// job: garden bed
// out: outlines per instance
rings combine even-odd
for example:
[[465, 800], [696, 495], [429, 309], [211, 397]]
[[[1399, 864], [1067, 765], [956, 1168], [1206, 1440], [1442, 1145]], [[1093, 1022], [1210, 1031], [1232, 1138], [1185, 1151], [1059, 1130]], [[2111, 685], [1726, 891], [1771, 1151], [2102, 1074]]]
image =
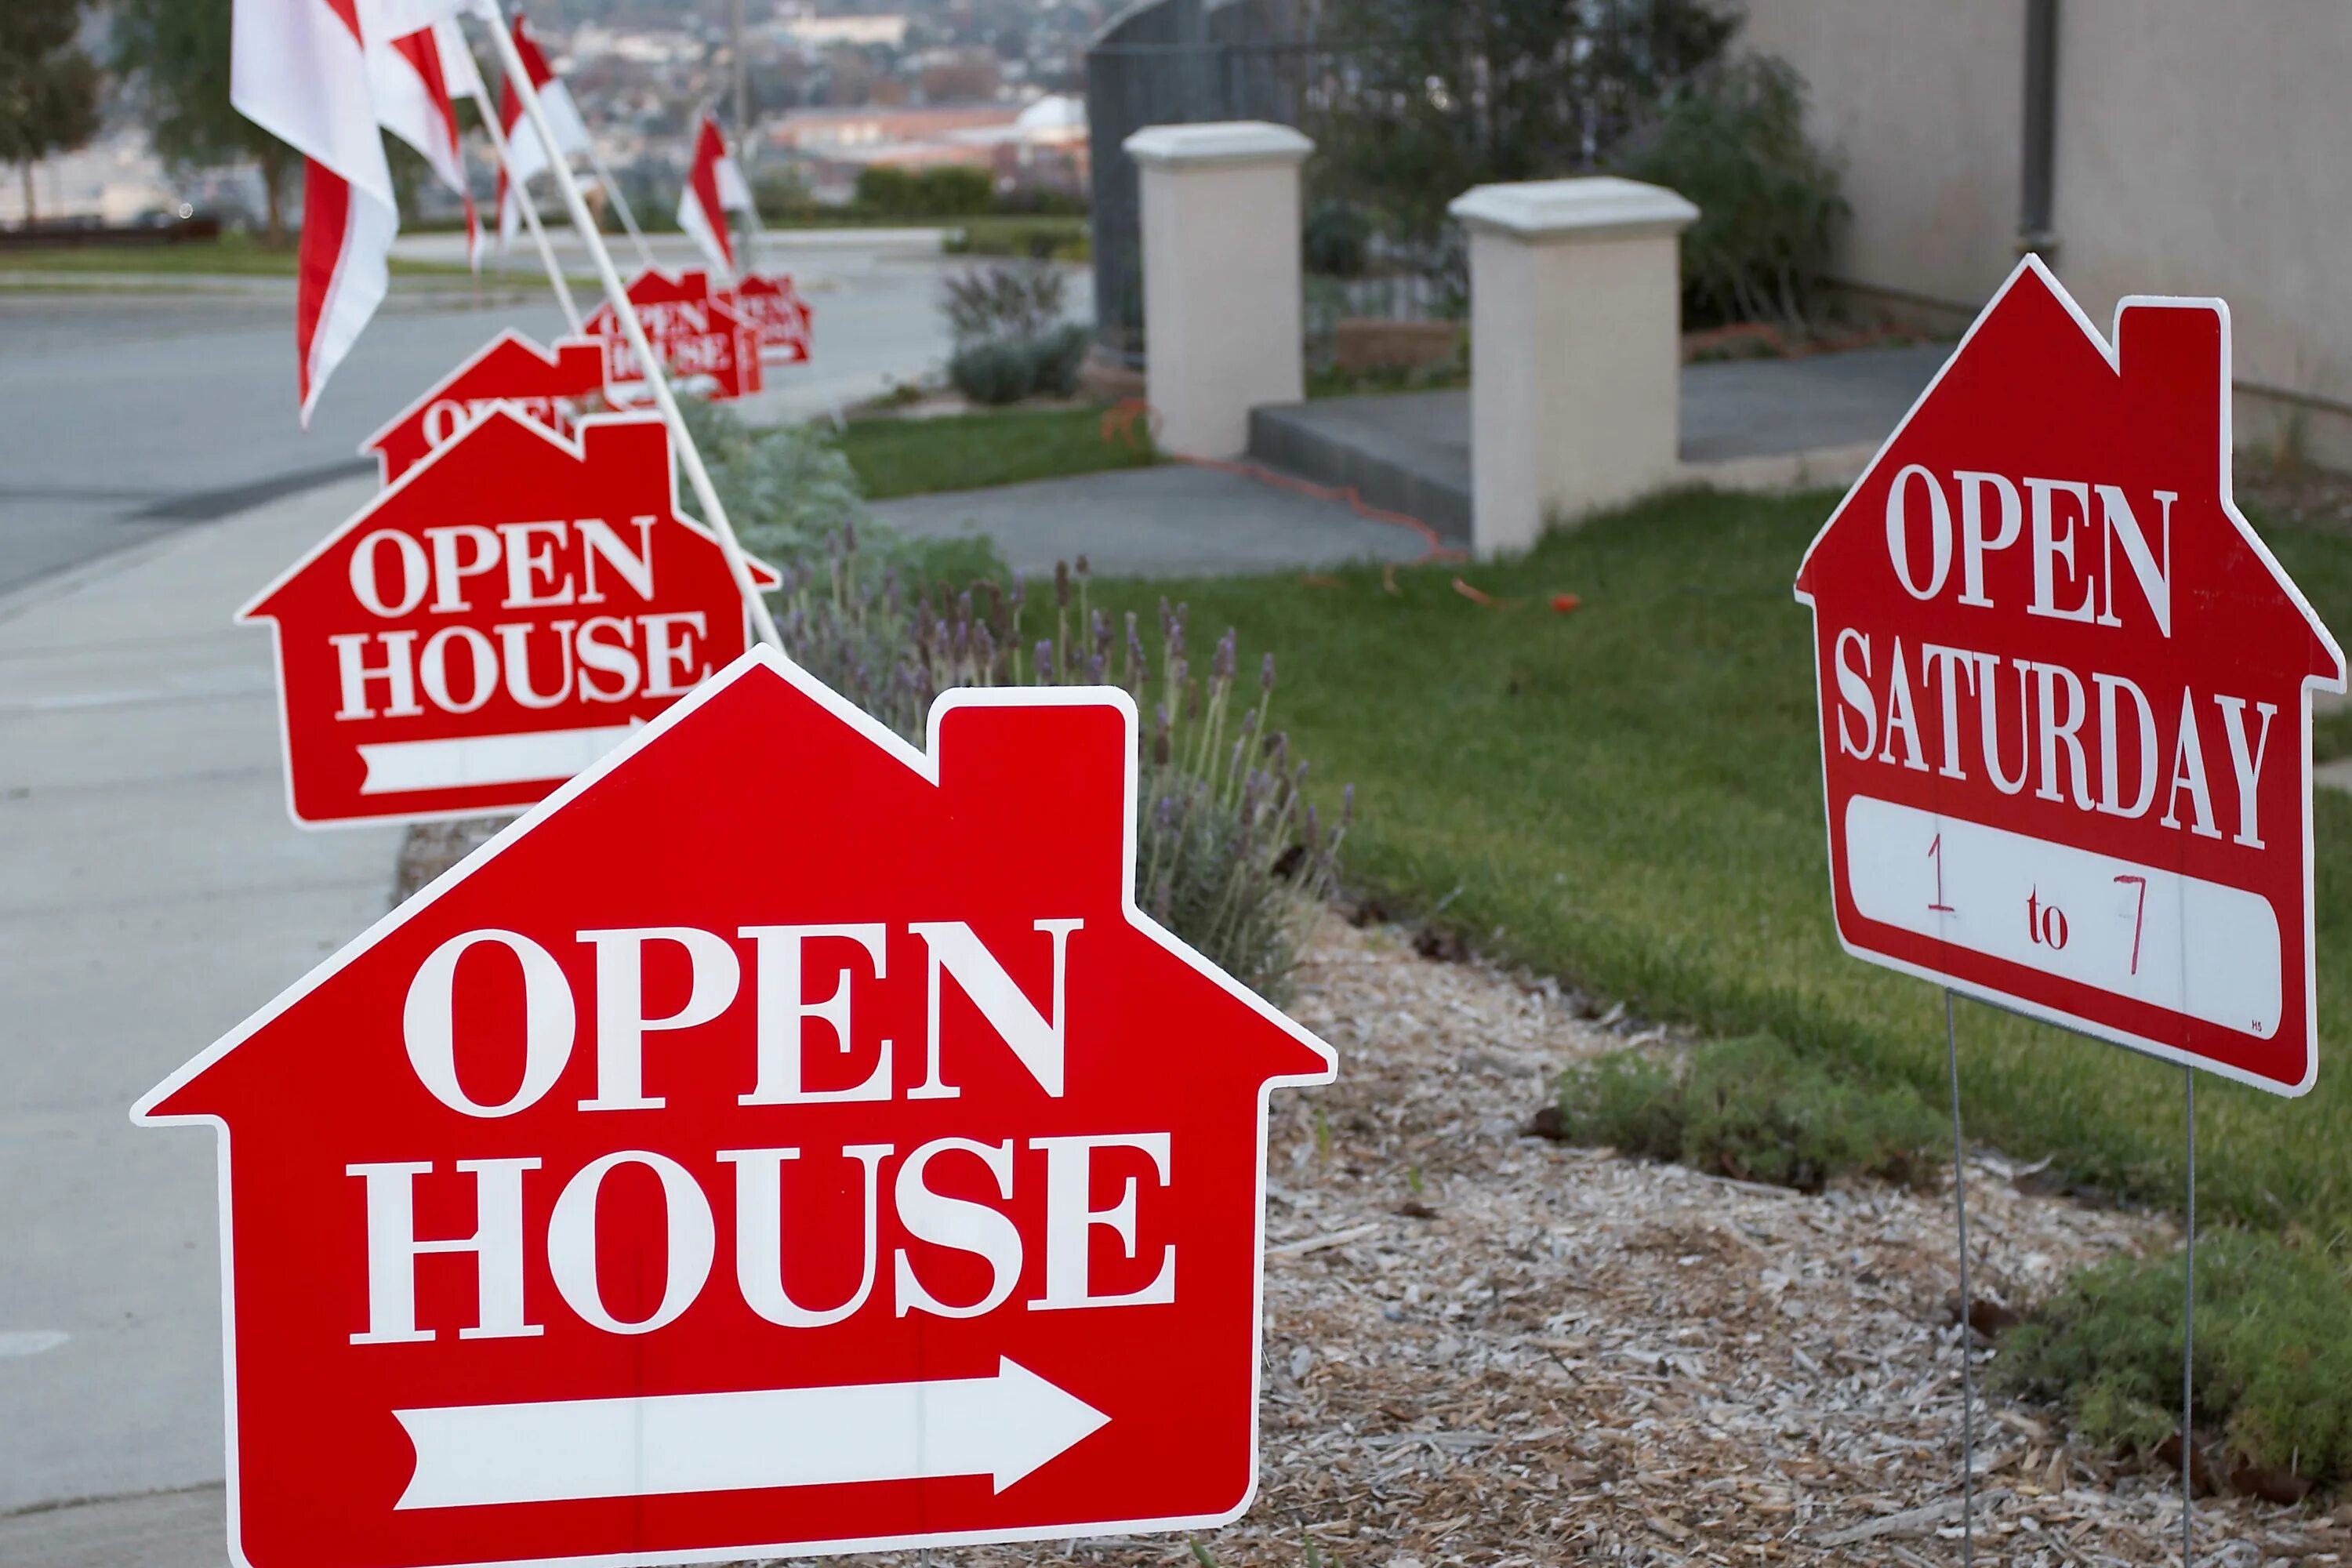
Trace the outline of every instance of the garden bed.
[[[1549, 1142], [1525, 1130], [1560, 1068], [1654, 1031], [1619, 1010], [1592, 1019], [1585, 999], [1487, 965], [1424, 960], [1397, 929], [1356, 930], [1328, 921], [1299, 978], [1294, 1011], [1341, 1052], [1341, 1078], [1330, 1089], [1277, 1094], [1271, 1133], [1261, 1489], [1250, 1514], [1220, 1532], [961, 1550], [954, 1560], [981, 1568], [1050, 1560], [1145, 1564], [1211, 1562], [1222, 1565], [1636, 1563], [1958, 1563], [1959, 1415], [1949, 1194], [1853, 1183], [1812, 1197]], [[2046, 1413], [1986, 1402], [1978, 1415], [1979, 1563], [2147, 1563], [2178, 1552], [2179, 1505], [2170, 1478], [2071, 1448]], [[1980, 1152], [1969, 1173], [1979, 1299], [2011, 1302], [2042, 1293], [2086, 1262], [2170, 1240], [2165, 1221], [2021, 1192], [2008, 1163]], [[2235, 1542], [2223, 1562], [2332, 1561], [2352, 1540], [2336, 1517], [2230, 1498], [2200, 1502], [2200, 1558]]]
[[[1717, 1036], [1768, 1032], [1866, 1082], [1906, 1081], [1940, 1104], [1945, 1069], [1943, 1012], [1933, 988], [1853, 959], [1839, 949], [1829, 907], [1811, 623], [1790, 592], [1796, 562], [1837, 498], [1821, 492], [1791, 496], [1674, 494], [1549, 537], [1525, 556], [1499, 563], [1096, 585], [1096, 604], [1150, 613], [1161, 595], [1190, 602], [1196, 625], [1237, 626], [1246, 646], [1275, 648], [1283, 664], [1285, 726], [1326, 787], [1351, 780], [1362, 812], [1349, 844], [1349, 875], [1405, 915], [1443, 919], [1483, 952], [1619, 996]], [[1970, 1131], [2032, 1159], [2052, 1154], [2071, 1180], [2176, 1205], [2182, 1187], [2179, 1071], [1985, 1006], [1959, 1010], [1962, 1084]], [[2221, 1081], [2200, 1088], [2200, 1206], [2208, 1215], [2326, 1237], [2352, 1223], [2352, 1076], [2324, 1069], [2312, 1094], [2290, 1102]], [[2352, 1008], [2352, 795], [2321, 789], [2314, 807], [2322, 1025]], [[2340, 529], [2265, 523], [2264, 537], [2331, 624], [2352, 625], [2352, 538]]]
[[[1562, 1068], [1664, 1032], [1624, 1011], [1487, 963], [1426, 959], [1397, 927], [1357, 928], [1326, 920], [1297, 979], [1294, 1011], [1342, 1055], [1335, 1087], [1276, 1095], [1270, 1139], [1261, 1492], [1249, 1516], [1197, 1543], [1224, 1567], [1319, 1560], [1384, 1565], [1559, 1562], [1958, 1563], [1959, 1400], [1951, 1194], [1843, 1180], [1816, 1196], [1553, 1143], [1529, 1131]], [[2055, 1413], [1982, 1396], [1978, 1431], [1979, 1562], [2157, 1563], [2177, 1550], [2179, 1508], [2172, 1474], [2069, 1444]], [[2090, 1263], [2173, 1244], [2169, 1221], [2041, 1194], [2032, 1173], [1980, 1150], [1968, 1174], [1978, 1317], [2026, 1306]], [[2334, 1561], [2352, 1545], [2352, 1511], [2286, 1508], [2230, 1496], [2200, 1503], [2200, 1549], [2227, 1562]], [[402, 858], [403, 895], [458, 858], [499, 825], [481, 822], [412, 827]], [[1065, 1556], [1118, 1563], [1197, 1562], [1190, 1541], [1159, 1535], [1078, 1543]], [[1035, 1562], [1034, 1546], [960, 1552], [975, 1566]]]

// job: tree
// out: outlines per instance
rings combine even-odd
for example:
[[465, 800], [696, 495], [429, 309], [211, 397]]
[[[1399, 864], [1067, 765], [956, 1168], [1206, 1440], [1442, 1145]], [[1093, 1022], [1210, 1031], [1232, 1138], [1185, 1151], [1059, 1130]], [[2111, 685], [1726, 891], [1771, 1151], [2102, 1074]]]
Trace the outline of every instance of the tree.
[[1631, 140], [1617, 165], [1628, 176], [1674, 189], [1697, 205], [1700, 216], [1682, 234], [1680, 249], [1685, 321], [1694, 323], [1778, 320], [1802, 328], [1814, 282], [1827, 268], [1833, 229], [1849, 210], [1839, 193], [1838, 169], [1804, 135], [1804, 86], [1792, 67], [1759, 56], [1734, 63], [1669, 105], [1656, 123]]
[[1558, 177], [1603, 167], [1627, 136], [1651, 120], [1663, 103], [1723, 56], [1739, 25], [1738, 17], [1701, 0], [1337, 0], [1326, 34], [1335, 51], [1314, 127], [1333, 195], [1379, 210], [1397, 237], [1427, 245], [1444, 229], [1445, 204], [1475, 184]]
[[8, 0], [0, 6], [0, 159], [20, 164], [26, 225], [35, 217], [34, 164], [46, 155], [83, 146], [99, 130], [97, 70], [94, 62], [75, 45], [81, 0]]
[[[282, 203], [287, 177], [296, 164], [294, 151], [234, 110], [229, 98], [231, 0], [113, 0], [112, 63], [118, 71], [139, 85], [145, 97], [155, 152], [175, 164], [214, 166], [250, 156], [259, 167], [266, 194], [268, 242], [281, 245], [286, 237]], [[5, 6], [22, 4], [25, 0], [5, 0]]]

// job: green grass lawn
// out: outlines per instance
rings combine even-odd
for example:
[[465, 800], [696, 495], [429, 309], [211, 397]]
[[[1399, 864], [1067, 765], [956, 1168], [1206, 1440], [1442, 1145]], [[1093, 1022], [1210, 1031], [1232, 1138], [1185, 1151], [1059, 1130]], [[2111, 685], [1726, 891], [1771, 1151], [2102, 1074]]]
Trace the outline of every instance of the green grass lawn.
[[[1192, 604], [1194, 644], [1203, 649], [1227, 624], [1240, 627], [1246, 662], [1274, 649], [1281, 678], [1276, 707], [1328, 796], [1352, 780], [1360, 807], [1349, 875], [1406, 912], [1437, 908], [1480, 948], [1722, 1034], [1766, 1030], [1874, 1078], [1907, 1079], [1936, 1100], [1943, 1094], [1942, 1005], [1934, 987], [1843, 955], [1829, 904], [1808, 614], [1789, 596], [1797, 559], [1835, 498], [1822, 492], [1786, 499], [1704, 494], [1673, 496], [1551, 540], [1517, 563], [1400, 571], [1393, 597], [1375, 569], [1251, 579], [1096, 585], [1096, 600], [1147, 610], [1163, 592]], [[1958, 1018], [1970, 1134], [2027, 1157], [2053, 1152], [2076, 1175], [2170, 1204], [2179, 1202], [2181, 1070], [1990, 1009], [1964, 1004]], [[2309, 1097], [2286, 1102], [2213, 1079], [2200, 1085], [2200, 1194], [2209, 1212], [2308, 1226], [2324, 1239], [2352, 1215], [2352, 1062], [2326, 1061]], [[2321, 790], [2315, 809], [2323, 1056], [2352, 1035], [2352, 796]], [[2273, 529], [2273, 546], [2332, 624], [2352, 630], [2352, 538], [2298, 529]], [[1507, 603], [1485, 608], [1452, 589], [1456, 574]], [[1582, 595], [1573, 615], [1548, 607], [1559, 591]]]
[[877, 418], [854, 420], [837, 438], [870, 500], [947, 490], [982, 488], [1072, 474], [1147, 466], [1157, 458], [1139, 429], [1132, 438], [1102, 439], [1103, 411], [1097, 408], [1003, 411], [919, 419]]
[[[98, 273], [138, 273], [160, 276], [228, 275], [292, 278], [299, 255], [292, 243], [281, 247], [267, 247], [248, 233], [232, 232], [215, 240], [156, 245], [110, 244], [0, 250], [0, 275], [26, 274], [62, 275]], [[466, 276], [468, 268], [457, 264], [394, 259], [389, 263], [394, 276]]]

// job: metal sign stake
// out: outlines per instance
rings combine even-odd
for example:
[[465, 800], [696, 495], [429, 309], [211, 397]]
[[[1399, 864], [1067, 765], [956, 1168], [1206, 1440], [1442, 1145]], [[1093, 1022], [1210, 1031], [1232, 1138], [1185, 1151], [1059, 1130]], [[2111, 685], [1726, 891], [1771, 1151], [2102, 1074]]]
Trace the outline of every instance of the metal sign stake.
[[2195, 1068], [2184, 1068], [2185, 1094], [2186, 1211], [2184, 1342], [2182, 1370], [2182, 1445], [2181, 1458], [2183, 1568], [2191, 1568], [2193, 1490], [2193, 1366], [2196, 1214]]
[[1960, 1106], [1953, 991], [1948, 986], [1944, 993], [1954, 1147], [1955, 1198], [1958, 1241], [1958, 1341], [1961, 1368], [1963, 1462], [1963, 1568], [1971, 1568], [1973, 1558], [1973, 1477], [1972, 1373], [1969, 1356], [1969, 1252], [1965, 1190], [1965, 1152]]

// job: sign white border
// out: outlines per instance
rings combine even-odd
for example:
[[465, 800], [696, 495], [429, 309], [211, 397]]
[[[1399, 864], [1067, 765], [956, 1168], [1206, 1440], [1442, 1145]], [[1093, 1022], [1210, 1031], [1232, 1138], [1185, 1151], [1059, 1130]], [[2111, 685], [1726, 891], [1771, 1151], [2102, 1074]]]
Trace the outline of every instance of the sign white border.
[[[268, 622], [273, 641], [272, 652], [286, 809], [294, 826], [311, 832], [371, 827], [392, 824], [477, 819], [516, 808], [509, 806], [477, 806], [433, 812], [391, 810], [364, 816], [313, 819], [303, 817], [296, 807], [293, 762], [286, 690], [284, 630], [278, 616], [259, 613], [260, 607], [346, 536], [373, 520], [388, 501], [495, 419], [504, 418], [550, 444], [575, 462], [585, 462], [587, 432], [593, 426], [625, 424], [664, 426], [666, 450], [669, 437], [662, 417], [652, 411], [633, 410], [587, 416], [574, 421], [575, 438], [570, 438], [504, 405], [495, 402], [480, 410], [446, 442], [434, 448], [289, 564], [232, 615], [232, 625]], [[679, 507], [675, 450], [667, 450], [668, 514], [719, 550], [718, 535]], [[746, 552], [745, 563], [763, 589], [775, 587], [782, 576], [772, 565]], [[747, 604], [742, 609], [745, 645], [758, 644]]]
[[[1808, 545], [1797, 572], [1800, 582], [1815, 551], [1839, 524], [1854, 498], [1886, 460], [1915, 417], [1935, 398], [1942, 382], [2012, 288], [2030, 273], [2043, 283], [2113, 371], [2122, 370], [2116, 345], [2125, 311], [2133, 308], [2209, 309], [2217, 319], [2219, 336], [2217, 493], [2221, 510], [2337, 662], [2337, 677], [2305, 676], [2300, 714], [2304, 866], [2303, 928], [2306, 1053], [2304, 1078], [2292, 1087], [2102, 1022], [1884, 953], [1853, 941], [1841, 914], [1835, 921], [1840, 945], [1849, 955], [1947, 986], [1959, 993], [2176, 1064], [2202, 1070], [2288, 1099], [2306, 1094], [2316, 1079], [2318, 1049], [2312, 781], [2313, 691], [2346, 692], [2344, 652], [2310, 604], [2237, 507], [2233, 494], [2232, 345], [2230, 307], [2219, 298], [2126, 295], [2116, 301], [2115, 336], [2103, 335], [2039, 257], [2029, 252], [2003, 281]], [[1810, 594], [1796, 588], [1792, 596], [1812, 612], [1817, 742], [1823, 740], [1818, 708], [1821, 691], [1819, 613]], [[1830, 811], [1829, 758], [1824, 748], [1822, 763], [1825, 827]], [[1838, 909], [1837, 869], [1833, 858], [1829, 867], [1833, 916]]]
[[1124, 739], [1121, 904], [1128, 924], [1326, 1062], [1321, 1073], [1269, 1077], [1259, 1086], [1255, 1179], [1248, 1486], [1232, 1510], [1210, 1515], [1078, 1522], [1062, 1526], [702, 1547], [683, 1550], [449, 1563], [435, 1568], [543, 1568], [547, 1564], [602, 1565], [694, 1563], [758, 1557], [821, 1556], [852, 1552], [1219, 1528], [1244, 1515], [1258, 1489], [1264, 1322], [1265, 1223], [1271, 1100], [1275, 1089], [1325, 1086], [1337, 1079], [1337, 1051], [1151, 919], [1134, 900], [1139, 723], [1131, 697], [1118, 687], [953, 689], [936, 699], [928, 716], [926, 748], [920, 752], [774, 649], [756, 645], [585, 771], [573, 777], [399, 907], [390, 911], [140, 1099], [130, 1113], [135, 1126], [211, 1125], [216, 1134], [229, 1556], [239, 1568], [256, 1568], [243, 1550], [237, 1436], [236, 1317], [230, 1128], [217, 1114], [157, 1116], [153, 1109], [453, 889], [712, 698], [758, 668], [779, 676], [924, 782], [938, 785], [940, 728], [946, 716], [966, 708], [1110, 706], [1119, 713]]

